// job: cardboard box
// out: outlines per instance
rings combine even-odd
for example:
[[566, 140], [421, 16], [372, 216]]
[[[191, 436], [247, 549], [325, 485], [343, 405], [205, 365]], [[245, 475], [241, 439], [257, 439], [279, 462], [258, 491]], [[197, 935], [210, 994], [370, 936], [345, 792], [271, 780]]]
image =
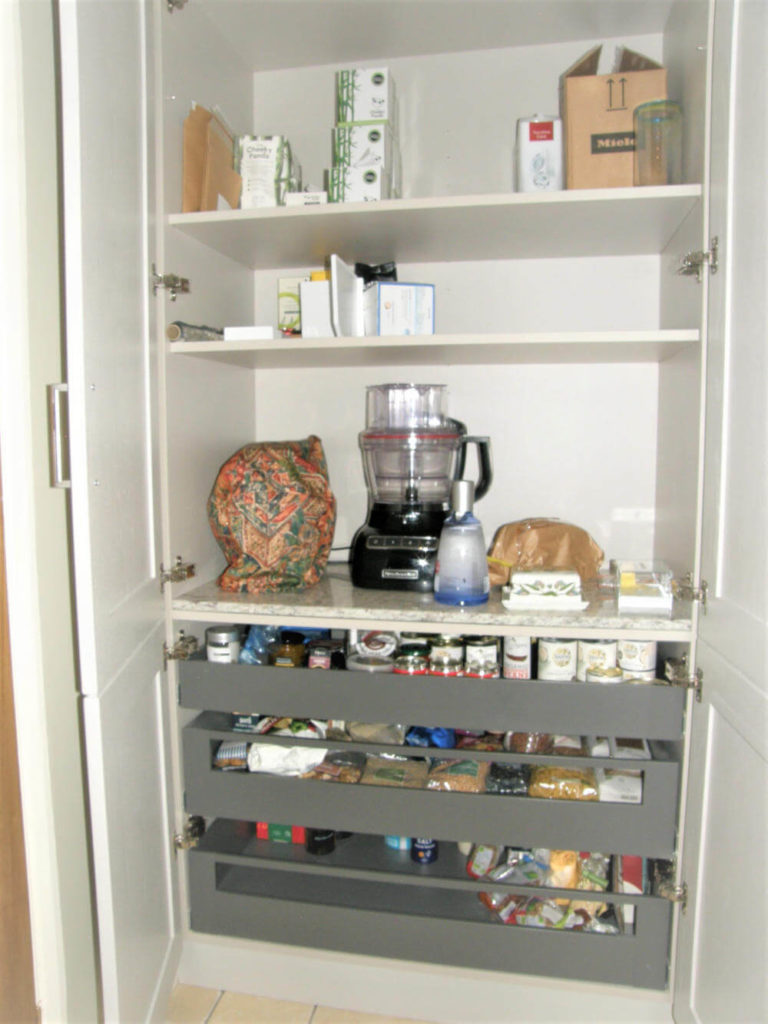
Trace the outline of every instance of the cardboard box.
[[301, 283], [309, 280], [309, 275], [298, 277], [282, 278], [278, 279], [278, 329], [282, 335], [301, 335], [301, 318], [300, 289]]
[[299, 191], [301, 187], [301, 171], [293, 156], [289, 142], [282, 136], [246, 136], [239, 137], [237, 153], [238, 167], [242, 181], [242, 187], [240, 204], [242, 209], [252, 209], [284, 205], [286, 193]]
[[653, 61], [626, 49], [619, 50], [614, 72], [607, 74], [597, 75], [601, 46], [597, 46], [586, 54], [562, 75], [560, 86], [560, 103], [565, 135], [566, 188], [587, 188], [627, 187], [633, 185], [634, 141], [633, 118], [634, 109], [642, 103], [667, 98], [667, 74], [665, 69]]
[[365, 334], [383, 336], [427, 335], [434, 334], [434, 285], [402, 282], [374, 282], [365, 289], [363, 298]]
[[336, 73], [336, 124], [386, 119], [394, 123], [396, 114], [396, 103], [394, 82], [388, 68], [378, 67], [374, 68], [356, 68], [342, 69]]
[[334, 333], [331, 320], [330, 280], [311, 280], [302, 282], [300, 286], [301, 332], [303, 338], [319, 338], [332, 337]]

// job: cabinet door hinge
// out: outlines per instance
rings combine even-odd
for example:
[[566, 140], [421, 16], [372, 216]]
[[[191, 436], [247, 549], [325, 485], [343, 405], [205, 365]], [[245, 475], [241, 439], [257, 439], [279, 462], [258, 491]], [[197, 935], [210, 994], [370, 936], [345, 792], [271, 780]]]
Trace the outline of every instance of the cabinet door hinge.
[[711, 274], [715, 274], [719, 267], [719, 239], [716, 235], [710, 241], [710, 249], [706, 251], [690, 251], [682, 257], [677, 273], [686, 276], [696, 276], [698, 283], [702, 282], [704, 266], [708, 266]]
[[665, 678], [673, 685], [682, 686], [694, 690], [697, 702], [701, 702], [703, 686], [703, 671], [698, 668], [691, 670], [686, 654], [679, 658], [668, 658], [665, 663]]
[[172, 274], [168, 274], [162, 275], [157, 272], [154, 262], [152, 265], [152, 283], [153, 295], [157, 295], [158, 289], [163, 288], [169, 291], [171, 301], [175, 301], [178, 293], [186, 294], [190, 292], [190, 283], [188, 279]]
[[183, 561], [181, 556], [177, 556], [176, 561], [172, 567], [167, 570], [161, 563], [160, 570], [160, 588], [162, 593], [167, 583], [180, 582], [195, 576], [195, 567], [194, 563]]
[[194, 815], [187, 817], [182, 831], [178, 832], [173, 835], [173, 845], [175, 851], [183, 850], [187, 850], [197, 846], [200, 839], [205, 834], [205, 822], [203, 817], [198, 815]]
[[680, 904], [682, 912], [685, 912], [687, 907], [688, 893], [687, 883], [684, 882], [678, 886], [672, 882], [662, 882], [658, 888], [658, 895], [671, 902]]
[[681, 580], [675, 580], [673, 584], [675, 596], [680, 600], [695, 602], [700, 602], [703, 610], [706, 612], [708, 588], [708, 584], [706, 580], [701, 580], [697, 587], [694, 583], [692, 573], [687, 573], [685, 577]]
[[186, 635], [184, 631], [180, 629], [178, 640], [171, 646], [164, 642], [163, 649], [164, 668], [166, 671], [169, 660], [186, 660], [198, 650], [198, 641], [196, 637]]
[[187, 0], [166, 0], [166, 7], [169, 13], [173, 13], [176, 9], [181, 10], [186, 4]]

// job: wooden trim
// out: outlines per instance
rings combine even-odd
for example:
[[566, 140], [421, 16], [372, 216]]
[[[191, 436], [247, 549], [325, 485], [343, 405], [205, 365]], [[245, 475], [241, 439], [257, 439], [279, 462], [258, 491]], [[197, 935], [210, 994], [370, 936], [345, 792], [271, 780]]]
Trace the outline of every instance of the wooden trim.
[[11, 669], [3, 523], [2, 518], [2, 495], [0, 490], [0, 836], [4, 837], [0, 845], [0, 1023], [27, 1024], [39, 1021], [39, 1013], [36, 1005], [24, 843]]

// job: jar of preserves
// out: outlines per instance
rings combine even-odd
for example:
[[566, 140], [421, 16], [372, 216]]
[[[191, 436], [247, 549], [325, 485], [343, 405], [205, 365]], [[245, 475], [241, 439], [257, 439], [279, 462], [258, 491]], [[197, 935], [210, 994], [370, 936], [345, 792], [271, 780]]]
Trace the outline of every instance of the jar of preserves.
[[268, 664], [280, 667], [301, 667], [305, 664], [306, 650], [304, 636], [300, 633], [286, 630], [281, 632], [280, 639], [270, 644], [268, 648]]

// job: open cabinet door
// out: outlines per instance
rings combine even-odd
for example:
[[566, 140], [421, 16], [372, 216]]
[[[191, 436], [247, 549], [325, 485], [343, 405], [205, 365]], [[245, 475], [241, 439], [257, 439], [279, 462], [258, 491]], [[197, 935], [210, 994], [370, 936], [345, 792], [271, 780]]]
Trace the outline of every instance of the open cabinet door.
[[78, 640], [104, 1014], [106, 1021], [134, 1022], [160, 1018], [175, 970], [178, 916], [169, 783], [169, 712], [163, 673], [163, 604], [159, 582], [155, 373], [156, 345], [150, 334], [148, 308], [153, 244], [149, 229], [154, 183], [149, 102], [153, 66], [149, 52], [154, 6], [142, 0], [64, 0], [60, 3], [67, 353], [70, 417], [73, 539]]
[[700, 620], [696, 661], [703, 674], [702, 702], [694, 704], [690, 779], [682, 876], [688, 887], [687, 909], [681, 914], [674, 1005], [676, 1021], [719, 1022], [755, 1022], [768, 1020], [766, 957], [768, 902], [766, 895], [766, 794], [768, 790], [768, 687], [766, 657], [768, 646], [768, 368], [768, 193], [765, 172], [768, 150], [766, 102], [767, 89], [768, 5], [762, 0], [717, 0], [714, 36], [710, 234], [719, 238], [720, 269], [710, 276], [703, 533], [701, 577], [708, 582], [708, 605]]

